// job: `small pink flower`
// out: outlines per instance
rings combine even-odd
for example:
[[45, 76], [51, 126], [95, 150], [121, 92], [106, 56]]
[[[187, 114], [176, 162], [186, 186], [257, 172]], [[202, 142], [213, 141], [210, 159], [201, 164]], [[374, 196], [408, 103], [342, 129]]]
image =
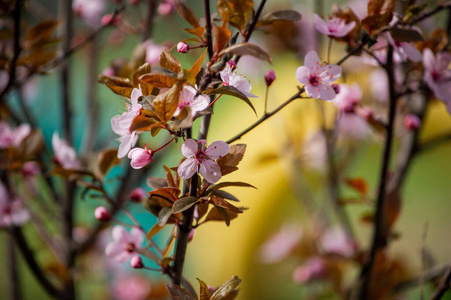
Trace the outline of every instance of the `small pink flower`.
[[73, 170], [80, 169], [80, 162], [79, 162], [75, 151], [64, 139], [60, 139], [58, 134], [55, 131], [52, 138], [52, 146], [54, 153], [55, 157], [55, 161], [65, 169], [69, 169]]
[[151, 149], [147, 149], [147, 147], [145, 148], [137, 148], [131, 149], [129, 153], [128, 154], [128, 158], [132, 159], [131, 160], [130, 165], [135, 169], [140, 169], [147, 165], [149, 163], [153, 161], [152, 157], [153, 153]]
[[451, 54], [447, 53], [439, 53], [435, 56], [429, 48], [425, 48], [423, 52], [423, 63], [425, 70], [423, 79], [429, 87], [433, 92], [436, 97], [441, 100], [446, 102], [450, 102], [451, 88], [451, 71], [448, 67], [451, 61]]
[[160, 57], [160, 55], [162, 51], [165, 47], [164, 47], [160, 45], [154, 44], [152, 40], [147, 40], [143, 45], [146, 49], [146, 56], [145, 60], [151, 65], [153, 65], [158, 64]]
[[144, 239], [144, 233], [138, 228], [134, 226], [131, 230], [129, 234], [124, 227], [117, 225], [112, 230], [112, 235], [114, 241], [107, 245], [105, 250], [106, 256], [118, 262], [124, 262], [136, 255], [135, 250], [140, 247]]
[[12, 146], [17, 148], [26, 137], [30, 134], [31, 130], [31, 126], [28, 124], [23, 124], [15, 129], [11, 128], [6, 121], [0, 121], [0, 149], [6, 149]]
[[350, 238], [343, 228], [339, 227], [333, 227], [326, 230], [324, 234], [321, 237], [320, 241], [322, 249], [327, 253], [332, 254], [337, 254], [344, 257], [349, 258], [354, 256], [357, 246], [355, 241]]
[[150, 279], [138, 275], [128, 274], [126, 275], [121, 275], [115, 279], [112, 285], [112, 292], [114, 299], [123, 300], [143, 300], [148, 299], [151, 291]]
[[104, 10], [105, 6], [104, 0], [74, 0], [72, 6], [75, 14], [82, 17], [88, 26], [95, 27], [99, 25], [100, 21], [100, 16]]
[[107, 14], [102, 17], [101, 22], [102, 25], [105, 26], [109, 24], [114, 25], [118, 25], [120, 22], [120, 16], [116, 16], [113, 21], [113, 14]]
[[22, 176], [26, 179], [30, 179], [30, 178], [34, 177], [39, 174], [41, 170], [38, 163], [34, 161], [28, 161], [23, 164], [21, 171]]
[[[205, 139], [198, 142], [192, 139], [187, 139], [181, 147], [181, 152], [187, 159], [180, 164], [178, 171], [179, 176], [184, 179], [188, 179], [198, 172], [210, 183], [215, 183], [222, 177], [220, 166], [214, 161], [217, 159], [227, 154], [231, 147], [223, 141], [215, 141], [207, 147]], [[199, 143], [201, 146], [199, 151], [198, 147]]]
[[275, 74], [274, 70], [268, 70], [265, 75], [265, 80], [266, 84], [268, 87], [274, 82], [276, 78], [276, 74]]
[[395, 57], [395, 61], [400, 61], [404, 62], [408, 59], [409, 59], [414, 62], [420, 62], [422, 59], [421, 51], [420, 53], [415, 47], [410, 44], [412, 43], [404, 42], [399, 42], [394, 40], [391, 35], [387, 33], [387, 39], [388, 41], [393, 47]]
[[118, 116], [113, 117], [111, 120], [111, 125], [114, 132], [120, 136], [118, 140], [120, 144], [118, 151], [118, 158], [122, 158], [126, 156], [130, 150], [136, 143], [138, 139], [138, 135], [136, 131], [130, 132], [130, 127], [134, 118], [138, 115], [142, 107], [142, 105], [138, 103], [139, 98], [142, 94], [141, 90], [134, 88], [131, 94], [130, 102], [126, 104], [126, 109], [127, 111]]
[[189, 45], [182, 41], [177, 44], [177, 51], [180, 53], [186, 53], [188, 52], [190, 48]]
[[175, 117], [180, 113], [181, 109], [185, 106], [189, 106], [191, 108], [191, 112], [193, 117], [195, 116], [197, 112], [202, 111], [207, 108], [210, 103], [210, 98], [207, 96], [202, 94], [195, 97], [197, 93], [196, 89], [189, 85], [185, 85], [183, 88], [179, 98], [179, 102], [178, 107], [174, 114]]
[[358, 83], [354, 83], [350, 86], [346, 84], [341, 84], [340, 88], [340, 92], [338, 93], [333, 101], [336, 106], [343, 112], [352, 112], [356, 104], [359, 103], [363, 95]]
[[328, 270], [327, 264], [325, 260], [319, 256], [315, 256], [308, 259], [303, 265], [299, 266], [293, 271], [292, 278], [295, 283], [300, 284], [323, 279], [326, 277]]
[[134, 202], [141, 202], [145, 197], [146, 199], [146, 192], [141, 188], [136, 188], [131, 192], [130, 197], [130, 199]]
[[141, 258], [139, 257], [141, 256], [133, 256], [130, 261], [131, 266], [136, 269], [140, 269], [144, 267], [144, 265]]
[[108, 210], [104, 206], [100, 206], [96, 208], [94, 214], [96, 219], [100, 221], [109, 221], [111, 218], [111, 216]]
[[330, 37], [343, 37], [347, 35], [354, 28], [356, 23], [353, 21], [349, 23], [345, 23], [345, 20], [340, 18], [334, 17], [329, 17], [327, 23], [320, 17], [316, 14], [314, 14], [315, 28], [320, 32]]
[[263, 243], [259, 250], [259, 260], [263, 263], [268, 264], [273, 263], [277, 263], [288, 257], [299, 244], [302, 238], [302, 229], [298, 226], [288, 225], [290, 226], [285, 225], [275, 234]]
[[220, 73], [221, 78], [224, 84], [222, 85], [235, 87], [235, 88], [248, 97], [257, 97], [257, 96], [250, 93], [249, 93], [251, 89], [251, 85], [249, 81], [244, 77], [236, 74], [236, 71], [232, 71], [232, 67], [230, 63], [227, 63], [225, 67]]
[[319, 58], [316, 52], [312, 50], [307, 53], [304, 60], [305, 66], [298, 67], [296, 71], [296, 77], [299, 82], [305, 85], [305, 90], [308, 96], [328, 101], [334, 99], [336, 94], [334, 89], [330, 85], [341, 76], [341, 67], [336, 65], [329, 65], [329, 64], [322, 66]]
[[415, 114], [409, 114], [405, 116], [404, 121], [404, 125], [407, 130], [411, 130], [414, 131], [419, 129], [421, 125], [421, 121], [419, 117]]
[[21, 201], [17, 198], [13, 198], [11, 199], [6, 188], [2, 182], [0, 182], [0, 227], [18, 226], [22, 225], [28, 221], [30, 217], [29, 211], [23, 207]]
[[158, 13], [162, 16], [167, 16], [170, 14], [176, 9], [175, 4], [173, 0], [165, 0], [160, 3], [157, 9]]

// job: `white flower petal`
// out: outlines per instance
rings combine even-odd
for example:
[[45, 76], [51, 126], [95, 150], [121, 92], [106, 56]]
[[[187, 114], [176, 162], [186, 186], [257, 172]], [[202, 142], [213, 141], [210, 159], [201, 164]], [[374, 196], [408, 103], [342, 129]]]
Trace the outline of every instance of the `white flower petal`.
[[195, 140], [191, 139], [187, 139], [183, 144], [181, 148], [181, 151], [183, 155], [187, 158], [193, 157], [196, 153], [198, 149], [198, 144]]
[[188, 158], [183, 162], [181, 163], [177, 170], [178, 173], [180, 177], [184, 179], [188, 179], [192, 177], [197, 171], [197, 163], [195, 159]]
[[222, 175], [220, 170], [220, 166], [215, 162], [211, 160], [207, 160], [202, 163], [202, 164], [199, 171], [202, 176], [210, 183], [214, 183], [218, 181], [221, 177]]
[[230, 145], [223, 141], [216, 141], [214, 142], [208, 146], [207, 150], [205, 151], [208, 156], [212, 159], [217, 159], [228, 154], [230, 150]]

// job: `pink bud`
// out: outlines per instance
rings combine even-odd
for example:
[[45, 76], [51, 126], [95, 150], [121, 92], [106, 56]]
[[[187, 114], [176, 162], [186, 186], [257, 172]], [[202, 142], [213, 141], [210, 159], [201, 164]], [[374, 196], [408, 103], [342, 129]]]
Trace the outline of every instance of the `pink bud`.
[[339, 94], [340, 90], [340, 85], [335, 83], [334, 83], [332, 84], [331, 85], [331, 86], [334, 90], [336, 94]]
[[177, 44], [177, 51], [180, 53], [186, 53], [188, 52], [190, 48], [189, 49], [189, 45], [182, 41]]
[[407, 130], [418, 130], [421, 125], [421, 121], [419, 117], [417, 115], [413, 114], [408, 114], [404, 119], [404, 125]]
[[266, 84], [268, 87], [273, 83], [276, 78], [276, 74], [275, 74], [274, 70], [268, 70], [265, 75], [265, 78]]
[[108, 14], [104, 15], [101, 19], [101, 24], [104, 26], [111, 24], [116, 23], [116, 20], [112, 21], [113, 15], [111, 14]]
[[146, 195], [144, 189], [140, 188], [135, 188], [130, 195], [130, 199], [134, 202], [138, 202], [138, 203], [142, 201], [142, 199], [146, 197]]
[[153, 154], [152, 150], [148, 149], [138, 148], [133, 148], [128, 154], [128, 158], [132, 159], [131, 160], [131, 165], [134, 169], [138, 169], [142, 168], [148, 164], [149, 163], [153, 161], [152, 158]]
[[192, 241], [194, 237], [195, 231], [196, 230], [192, 229], [191, 230], [189, 234], [189, 242], [191, 242]]
[[94, 214], [96, 219], [100, 221], [109, 221], [111, 218], [111, 216], [107, 209], [103, 206], [100, 206], [95, 209], [95, 213]]
[[115, 74], [115, 72], [113, 68], [112, 67], [108, 67], [102, 71], [102, 74], [108, 76], [114, 76]]
[[157, 9], [159, 14], [162, 16], [167, 16], [172, 12], [173, 8], [171, 4], [170, 3], [166, 3], [162, 2], [164, 3], [160, 3]]
[[133, 268], [140, 269], [144, 267], [143, 263], [140, 257], [138, 256], [133, 256], [131, 259], [130, 263]]

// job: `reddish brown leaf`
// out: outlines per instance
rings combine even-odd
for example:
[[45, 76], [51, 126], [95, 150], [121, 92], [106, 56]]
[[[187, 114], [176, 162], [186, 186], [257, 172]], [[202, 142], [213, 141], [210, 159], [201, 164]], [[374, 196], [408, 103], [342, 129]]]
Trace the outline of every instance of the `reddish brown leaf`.
[[200, 300], [210, 300], [210, 293], [208, 287], [205, 282], [204, 282], [198, 278], [196, 279], [199, 281], [200, 287]]
[[161, 231], [162, 228], [164, 228], [164, 226], [160, 226], [159, 224], [155, 224], [148, 232], [146, 237], [148, 241], [154, 237], [159, 231]]
[[205, 30], [205, 28], [203, 27], [198, 27], [193, 29], [187, 28], [182, 29], [186, 31], [187, 31], [187, 32], [196, 36], [200, 38], [201, 39], [203, 39], [203, 34]]
[[412, 42], [423, 41], [423, 37], [422, 37], [421, 33], [413, 29], [405, 28], [400, 28], [396, 27], [391, 29], [390, 30], [391, 35], [395, 41], [402, 42]]
[[387, 194], [385, 200], [385, 219], [387, 223], [387, 228], [390, 230], [393, 226], [396, 221], [397, 220], [401, 210], [402, 200], [398, 189], [394, 189]]
[[192, 206], [197, 203], [199, 199], [196, 197], [184, 197], [175, 201], [172, 208], [172, 213], [179, 213], [184, 211], [188, 209]]
[[235, 275], [219, 287], [211, 297], [211, 300], [222, 300], [226, 297], [233, 291], [234, 291], [237, 286], [241, 283], [241, 279], [240, 279]]
[[213, 48], [215, 53], [217, 53], [223, 49], [224, 47], [229, 41], [231, 37], [231, 32], [227, 27], [227, 23], [225, 20], [222, 27], [218, 27], [213, 22], [213, 33], [214, 39]]
[[207, 49], [205, 49], [201, 55], [196, 61], [190, 69], [189, 72], [193, 75], [191, 76], [196, 77], [201, 69], [202, 65], [203, 62], [207, 52]]
[[173, 86], [177, 81], [177, 79], [168, 75], [164, 74], [156, 73], [148, 73], [150, 74], [145, 74], [140, 77], [139, 78], [139, 82], [140, 81], [156, 88], [169, 88]]
[[239, 43], [226, 48], [222, 50], [219, 54], [219, 56], [226, 54], [231, 54], [241, 56], [246, 55], [250, 55], [254, 57], [259, 59], [268, 61], [271, 65], [272, 63], [272, 59], [270, 55], [265, 51], [258, 46], [258, 45], [250, 43]]
[[133, 120], [129, 130], [130, 130], [130, 132], [136, 131], [139, 132], [148, 131], [157, 124], [158, 124], [158, 122], [152, 119], [141, 115], [137, 115]]
[[240, 209], [229, 203], [229, 202], [222, 198], [216, 196], [212, 196], [210, 199], [209, 203], [210, 203], [223, 208], [234, 213], [242, 213], [244, 212]]
[[225, 175], [230, 173], [238, 169], [236, 166], [237, 166], [244, 156], [246, 148], [246, 144], [235, 144], [230, 146], [230, 150], [228, 154], [223, 157], [219, 158], [218, 161], [217, 161], [221, 168], [222, 175]]
[[276, 22], [287, 22], [285, 21], [295, 22], [300, 20], [302, 16], [298, 11], [292, 10], [278, 10], [280, 11], [275, 11], [267, 14], [261, 17], [257, 23], [257, 27], [260, 26], [268, 25], [272, 24]]
[[99, 170], [102, 176], [104, 176], [108, 171], [111, 167], [119, 163], [120, 163], [120, 159], [117, 156], [118, 149], [107, 149], [103, 151], [102, 151], [99, 156], [99, 161], [98, 166], [99, 164]]
[[184, 19], [194, 28], [196, 28], [200, 27], [199, 23], [193, 12], [183, 1], [179, 0], [175, 0], [174, 3], [175, 1], [176, 8], [178, 12], [182, 17]]
[[171, 295], [172, 299], [177, 300], [198, 300], [193, 296], [186, 290], [175, 284], [168, 284], [166, 285], [168, 290]]
[[345, 183], [351, 188], [363, 195], [367, 194], [368, 190], [368, 184], [366, 180], [362, 178], [347, 178], [349, 179], [345, 179]]
[[175, 112], [178, 107], [180, 93], [183, 87], [183, 83], [181, 81], [177, 81], [177, 83], [164, 93], [158, 95], [154, 101], [154, 105], [155, 111], [159, 117], [162, 122], [166, 123], [171, 120]]
[[217, 8], [220, 15], [222, 19], [229, 23], [233, 26], [237, 28], [242, 32], [247, 21], [253, 9], [253, 0], [217, 0]]
[[182, 70], [181, 66], [177, 59], [168, 52], [168, 50], [164, 49], [163, 49], [160, 55], [160, 59], [159, 62], [160, 66], [173, 72], [177, 74]]

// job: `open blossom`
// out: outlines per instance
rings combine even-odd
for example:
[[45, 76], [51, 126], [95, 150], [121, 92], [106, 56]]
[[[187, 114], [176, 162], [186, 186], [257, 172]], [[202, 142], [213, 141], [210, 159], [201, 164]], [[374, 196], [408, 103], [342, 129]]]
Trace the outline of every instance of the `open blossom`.
[[29, 124], [23, 124], [15, 129], [10, 127], [6, 121], [0, 121], [0, 149], [6, 149], [11, 146], [18, 147], [21, 143], [31, 132], [31, 128]]
[[131, 160], [131, 166], [135, 169], [140, 169], [147, 165], [149, 163], [153, 161], [152, 157], [153, 155], [152, 150], [145, 148], [134, 148], [133, 150], [132, 148], [128, 154], [128, 158], [132, 159]]
[[183, 88], [179, 98], [179, 102], [178, 107], [174, 114], [175, 117], [180, 113], [181, 109], [185, 106], [190, 106], [192, 115], [194, 117], [198, 111], [202, 111], [207, 108], [210, 103], [210, 98], [205, 95], [200, 95], [196, 97], [195, 96], [197, 92], [195, 88], [189, 85], [185, 85]]
[[441, 100], [447, 102], [448, 106], [451, 101], [450, 99], [451, 91], [451, 71], [448, 67], [451, 61], [451, 54], [447, 53], [438, 53], [435, 57], [432, 51], [427, 47], [423, 52], [423, 63], [425, 70], [423, 79], [429, 87], [433, 92], [436, 97]]
[[221, 78], [224, 84], [222, 85], [235, 87], [235, 88], [248, 97], [257, 97], [257, 96], [250, 93], [249, 93], [251, 89], [251, 85], [249, 81], [244, 77], [236, 74], [236, 71], [232, 71], [233, 66], [231, 66], [231, 63], [227, 63], [225, 67], [220, 73]]
[[142, 96], [142, 90], [134, 88], [132, 92], [130, 99], [130, 103], [126, 103], [126, 109], [127, 111], [118, 116], [113, 117], [111, 120], [111, 125], [114, 132], [120, 136], [118, 140], [120, 144], [118, 152], [118, 158], [124, 158], [130, 150], [136, 143], [138, 139], [138, 135], [135, 131], [131, 132], [129, 130], [133, 120], [139, 113], [142, 107], [138, 102], [139, 97]]
[[389, 33], [387, 33], [387, 39], [389, 43], [393, 46], [394, 54], [394, 60], [396, 61], [400, 61], [404, 62], [408, 60], [409, 59], [414, 62], [419, 62], [423, 59], [421, 54], [411, 43], [407, 42], [403, 42], [395, 41]]
[[6, 227], [14, 225], [15, 226], [19, 226], [23, 224], [29, 220], [30, 216], [28, 211], [22, 205], [21, 201], [17, 198], [10, 199], [8, 192], [4, 184], [0, 182], [0, 227]]
[[308, 96], [328, 101], [334, 99], [336, 94], [334, 89], [330, 85], [341, 76], [341, 67], [336, 65], [321, 65], [321, 62], [316, 52], [312, 50], [307, 53], [304, 60], [305, 66], [298, 67], [296, 71], [296, 77], [299, 82], [305, 85], [305, 90]]
[[326, 23], [321, 17], [314, 13], [315, 28], [320, 32], [330, 37], [343, 37], [347, 35], [354, 28], [356, 23], [353, 21], [349, 23], [345, 23], [345, 20], [340, 18], [334, 17], [329, 17]]
[[112, 235], [114, 241], [107, 245], [105, 250], [105, 254], [110, 258], [118, 262], [124, 262], [128, 260], [137, 254], [135, 250], [140, 247], [144, 239], [144, 233], [138, 228], [134, 226], [131, 230], [129, 234], [124, 227], [117, 225], [112, 230]]
[[[186, 179], [191, 178], [194, 174], [198, 172], [210, 183], [215, 183], [222, 177], [220, 166], [214, 161], [217, 159], [227, 154], [231, 147], [223, 141], [215, 141], [207, 147], [205, 139], [198, 142], [192, 139], [187, 139], [181, 147], [181, 152], [187, 159], [181, 163], [178, 169], [178, 173], [181, 178]], [[197, 147], [200, 143], [200, 149]]]
[[352, 112], [354, 107], [357, 103], [359, 103], [362, 98], [362, 92], [358, 84], [354, 83], [350, 86], [346, 84], [341, 84], [340, 89], [340, 91], [336, 96], [333, 102], [341, 111], [346, 112]]
[[61, 165], [65, 169], [80, 169], [80, 163], [78, 159], [75, 151], [64, 139], [60, 139], [59, 135], [55, 132], [52, 137], [52, 146], [54, 153], [56, 162]]

